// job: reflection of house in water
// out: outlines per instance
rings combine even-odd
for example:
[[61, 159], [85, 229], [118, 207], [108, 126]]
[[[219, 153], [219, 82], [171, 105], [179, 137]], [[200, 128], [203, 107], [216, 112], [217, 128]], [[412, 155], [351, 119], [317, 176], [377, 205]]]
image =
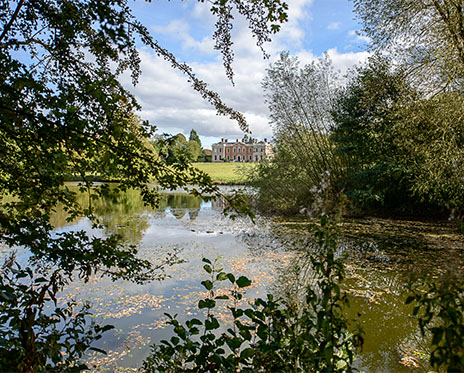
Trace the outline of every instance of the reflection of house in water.
[[212, 144], [212, 162], [258, 162], [270, 159], [274, 156], [272, 146], [265, 138], [263, 142], [252, 138], [244, 137], [240, 142], [237, 138], [235, 142], [229, 142], [228, 139], [221, 139], [221, 142]]

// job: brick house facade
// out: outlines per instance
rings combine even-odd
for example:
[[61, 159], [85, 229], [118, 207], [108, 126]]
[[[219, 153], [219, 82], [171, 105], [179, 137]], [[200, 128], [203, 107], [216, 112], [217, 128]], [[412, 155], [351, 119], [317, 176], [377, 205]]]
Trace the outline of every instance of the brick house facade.
[[244, 138], [240, 142], [237, 138], [235, 142], [222, 138], [220, 142], [212, 144], [212, 162], [257, 162], [272, 159], [273, 155], [272, 145], [265, 138], [263, 142], [256, 139], [249, 139]]

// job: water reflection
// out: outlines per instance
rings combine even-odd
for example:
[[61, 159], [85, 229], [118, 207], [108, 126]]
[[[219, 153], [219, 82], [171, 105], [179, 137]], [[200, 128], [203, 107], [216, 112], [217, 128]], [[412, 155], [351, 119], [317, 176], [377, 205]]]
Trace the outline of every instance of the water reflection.
[[[180, 219], [186, 218], [193, 221], [197, 218], [204, 203], [200, 197], [196, 197], [185, 193], [161, 193], [159, 203], [159, 207], [155, 209], [145, 205], [139, 192], [135, 190], [128, 190], [120, 194], [115, 198], [101, 198], [92, 201], [92, 206], [95, 214], [104, 228], [104, 235], [119, 234], [127, 242], [133, 244], [137, 244], [141, 242], [146, 232], [150, 225], [150, 219], [163, 219], [170, 216]], [[71, 222], [67, 221], [68, 215], [62, 206], [58, 206], [51, 216], [51, 223], [56, 229], [78, 224], [83, 218], [75, 220]], [[71, 190], [77, 193], [77, 199], [79, 204], [84, 208], [89, 207], [89, 199], [87, 194], [78, 192], [77, 186], [69, 186]]]
[[[140, 194], [129, 190], [116, 200], [104, 199], [92, 202], [97, 215], [102, 220], [106, 233], [119, 233], [129, 242], [137, 244], [142, 257], [155, 263], [177, 248], [185, 262], [169, 269], [170, 279], [140, 286], [124, 282], [113, 283], [95, 278], [95, 283], [77, 285], [69, 289], [66, 296], [91, 301], [98, 320], [115, 324], [119, 333], [109, 334], [95, 346], [108, 350], [110, 359], [105, 363], [100, 355], [95, 357], [102, 366], [101, 371], [116, 371], [117, 366], [135, 369], [148, 354], [150, 342], [158, 342], [171, 336], [171, 329], [163, 328], [164, 312], [178, 313], [181, 320], [189, 319], [196, 312], [196, 306], [202, 290], [198, 283], [206, 278], [202, 270], [201, 257], [214, 258], [221, 254], [227, 271], [245, 275], [253, 279], [253, 287], [246, 297], [261, 296], [270, 289], [293, 304], [298, 304], [304, 287], [311, 282], [312, 274], [307, 262], [306, 244], [309, 237], [306, 221], [273, 220], [257, 217], [258, 224], [253, 225], [246, 219], [228, 220], [222, 216], [223, 201], [203, 202], [199, 198], [183, 193], [162, 194], [159, 208], [155, 210], [145, 207]], [[404, 305], [404, 286], [406, 275], [413, 269], [430, 273], [440, 270], [449, 259], [462, 261], [462, 235], [456, 237], [448, 224], [412, 222], [388, 221], [379, 219], [343, 221], [343, 239], [339, 254], [348, 253], [344, 289], [349, 293], [351, 306], [348, 317], [353, 319], [361, 312], [360, 320], [366, 333], [364, 349], [357, 360], [361, 371], [376, 372], [410, 372], [409, 368], [400, 363], [407, 349], [422, 349], [423, 338], [418, 337], [416, 320], [411, 317], [410, 307]], [[68, 225], [65, 212], [59, 209], [53, 217], [53, 224], [61, 229], [87, 229], [80, 220]], [[80, 203], [85, 207], [88, 201], [85, 195], [79, 195]]]

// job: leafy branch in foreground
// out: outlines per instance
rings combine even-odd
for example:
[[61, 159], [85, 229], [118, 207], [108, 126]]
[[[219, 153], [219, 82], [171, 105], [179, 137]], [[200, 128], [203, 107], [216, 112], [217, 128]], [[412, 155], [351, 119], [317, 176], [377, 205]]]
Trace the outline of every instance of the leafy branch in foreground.
[[431, 336], [431, 342], [430, 365], [438, 371], [459, 372], [464, 371], [464, 289], [463, 272], [455, 268], [450, 268], [439, 280], [431, 281], [425, 276], [412, 280], [409, 285], [410, 294], [406, 300], [406, 304], [414, 304], [413, 315], [417, 318], [422, 336]]
[[58, 270], [53, 271], [49, 277], [35, 276], [31, 267], [21, 268], [11, 256], [0, 271], [0, 370], [6, 372], [79, 372], [88, 368], [83, 364], [79, 362], [88, 349], [104, 353], [105, 352], [90, 345], [101, 338], [104, 332], [113, 328], [111, 325], [101, 326], [91, 321], [88, 326], [89, 304], [76, 309], [76, 304], [72, 302], [62, 306], [58, 306], [57, 294], [67, 283]]
[[[243, 276], [237, 278], [217, 267], [217, 259], [214, 263], [207, 259], [203, 259], [205, 270], [211, 277], [201, 283], [208, 293], [207, 297], [199, 301], [198, 308], [207, 312], [204, 319], [195, 318], [188, 321], [183, 325], [174, 317], [168, 314], [169, 324], [173, 326], [175, 335], [169, 341], [163, 340], [159, 346], [152, 346], [152, 353], [144, 363], [144, 370], [151, 372], [207, 372], [222, 371], [265, 372], [353, 371], [354, 352], [363, 344], [362, 332], [358, 329], [351, 331], [343, 311], [348, 302], [346, 294], [342, 292], [339, 285], [345, 276], [342, 260], [335, 258], [336, 244], [335, 224], [328, 218], [323, 216], [320, 227], [315, 227], [315, 236], [318, 250], [311, 258], [311, 265], [314, 272], [314, 281], [306, 287], [304, 303], [298, 308], [269, 294], [265, 299], [257, 298], [248, 307], [240, 307], [239, 303], [243, 297], [243, 290], [251, 284], [250, 280]], [[217, 301], [226, 300], [233, 319], [232, 325], [221, 325], [214, 311]], [[218, 295], [216, 285], [227, 280], [233, 286], [228, 295]]]

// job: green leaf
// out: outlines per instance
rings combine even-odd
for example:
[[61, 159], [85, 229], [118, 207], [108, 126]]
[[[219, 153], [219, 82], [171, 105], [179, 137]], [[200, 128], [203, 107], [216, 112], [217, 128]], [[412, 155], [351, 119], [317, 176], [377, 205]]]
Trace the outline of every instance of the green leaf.
[[239, 288], [242, 288], [250, 286], [252, 282], [247, 277], [243, 276], [242, 276], [237, 279], [236, 283]]
[[222, 272], [220, 273], [216, 276], [216, 280], [220, 281], [224, 281], [224, 280], [228, 279], [228, 277], [226, 273]]
[[246, 348], [240, 353], [240, 357], [241, 359], [245, 359], [249, 358], [254, 355], [255, 352], [254, 349], [250, 348]]
[[212, 273], [212, 267], [209, 265], [204, 265], [203, 267], [206, 272], [210, 274]]
[[205, 320], [205, 326], [206, 330], [210, 330], [217, 329], [220, 327], [219, 323], [216, 318], [212, 317], [211, 316], [211, 320]]
[[213, 285], [211, 281], [209, 280], [204, 280], [206, 281], [202, 281], [201, 283], [207, 290], [211, 290], [213, 287]]

